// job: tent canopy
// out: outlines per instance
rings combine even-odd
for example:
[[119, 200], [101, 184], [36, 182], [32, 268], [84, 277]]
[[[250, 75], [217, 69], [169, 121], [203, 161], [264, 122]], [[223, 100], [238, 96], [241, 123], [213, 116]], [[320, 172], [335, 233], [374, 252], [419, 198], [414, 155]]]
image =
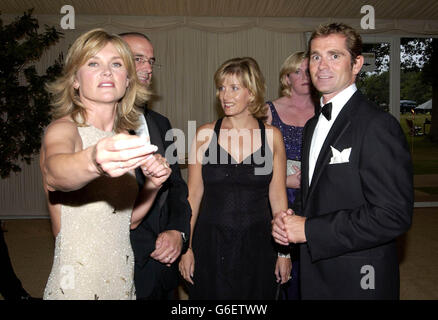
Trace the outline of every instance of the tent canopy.
[[424, 103], [420, 105], [415, 108], [417, 111], [417, 109], [420, 110], [431, 110], [432, 108], [432, 99], [429, 100]]
[[74, 0], [67, 1], [63, 0], [2, 0], [0, 4], [0, 11], [4, 14], [20, 14], [31, 7], [35, 8], [35, 14], [59, 14], [62, 6], [67, 4], [73, 6], [77, 14], [97, 15], [95, 14], [110, 15], [172, 16], [191, 16], [206, 17], [210, 16], [239, 17], [293, 17], [316, 18], [360, 18], [364, 15], [358, 9], [365, 5], [371, 5], [375, 10], [376, 18], [383, 19], [401, 19], [438, 20], [438, 0], [399, 0], [395, 1], [369, 0], [332, 0], [328, 1], [312, 0], [175, 0]]

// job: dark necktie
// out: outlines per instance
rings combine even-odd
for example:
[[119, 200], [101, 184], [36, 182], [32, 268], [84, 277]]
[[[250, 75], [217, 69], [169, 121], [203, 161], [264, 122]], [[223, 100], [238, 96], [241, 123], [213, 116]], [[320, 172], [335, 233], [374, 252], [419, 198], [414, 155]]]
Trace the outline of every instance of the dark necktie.
[[331, 120], [332, 104], [331, 102], [326, 104], [322, 107], [321, 113], [324, 115], [327, 120]]

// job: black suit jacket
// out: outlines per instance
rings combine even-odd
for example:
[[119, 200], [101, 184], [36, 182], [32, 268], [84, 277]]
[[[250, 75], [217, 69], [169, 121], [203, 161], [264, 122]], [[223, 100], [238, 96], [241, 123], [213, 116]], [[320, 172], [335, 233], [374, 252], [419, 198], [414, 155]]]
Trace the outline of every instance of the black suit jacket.
[[[358, 90], [344, 106], [335, 121], [323, 145], [318, 158], [310, 187], [309, 186], [309, 153], [312, 136], [318, 119], [318, 115], [307, 122], [304, 131], [302, 157], [302, 190], [303, 214], [306, 218], [305, 229], [307, 243], [300, 246], [301, 264], [301, 289], [303, 299], [399, 299], [399, 275], [396, 238], [408, 230], [411, 224], [413, 208], [413, 175], [411, 158], [405, 137], [397, 120], [393, 116], [378, 110]], [[329, 164], [332, 153], [330, 145], [340, 151], [352, 147], [348, 163]]]
[[[135, 257], [135, 267], [134, 276], [136, 289], [138, 298], [148, 297], [157, 286], [166, 291], [170, 290], [177, 287], [179, 278], [176, 261], [170, 268], [149, 257], [154, 250], [157, 237], [160, 233], [166, 230], [178, 230], [185, 233], [188, 240], [190, 233], [190, 225], [191, 209], [187, 199], [188, 195], [188, 189], [186, 184], [181, 175], [178, 163], [170, 165], [172, 172], [169, 178], [161, 188], [157, 196], [153, 205], [147, 215], [136, 229], [131, 231], [131, 243]], [[151, 143], [158, 146], [158, 152], [165, 157], [165, 151], [174, 141], [165, 141], [165, 136], [168, 130], [172, 128], [168, 119], [156, 112], [145, 108], [145, 116], [150, 136]], [[140, 169], [136, 169], [136, 175], [140, 189], [144, 184], [145, 178]], [[183, 251], [187, 250], [188, 242], [183, 244]]]

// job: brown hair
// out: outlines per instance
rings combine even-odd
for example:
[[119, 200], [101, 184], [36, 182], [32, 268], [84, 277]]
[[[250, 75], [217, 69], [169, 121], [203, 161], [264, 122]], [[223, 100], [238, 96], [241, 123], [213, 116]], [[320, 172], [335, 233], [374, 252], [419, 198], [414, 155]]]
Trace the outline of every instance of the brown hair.
[[93, 29], [83, 34], [73, 43], [68, 52], [62, 74], [58, 79], [46, 86], [47, 90], [52, 96], [52, 115], [54, 119], [58, 119], [67, 115], [70, 115], [74, 122], [80, 126], [85, 126], [87, 119], [86, 108], [80, 100], [79, 93], [73, 86], [77, 71], [83, 65], [109, 43], [112, 43], [120, 55], [123, 62], [127, 70], [129, 83], [124, 96], [118, 103], [114, 125], [114, 130], [117, 132], [124, 130], [136, 129], [138, 125], [138, 118], [141, 112], [135, 107], [142, 105], [150, 96], [150, 92], [138, 81], [133, 57], [130, 49], [126, 43], [117, 35], [108, 33], [102, 29]]
[[320, 25], [312, 34], [309, 41], [309, 54], [311, 47], [311, 41], [316, 38], [323, 37], [333, 34], [338, 34], [343, 35], [346, 39], [346, 47], [350, 54], [351, 58], [351, 63], [352, 67], [355, 64], [356, 58], [362, 54], [362, 41], [361, 37], [355, 30], [355, 29], [343, 23], [332, 23], [324, 25]]
[[248, 109], [255, 118], [262, 118], [266, 117], [267, 108], [265, 104], [265, 80], [263, 75], [256, 60], [250, 57], [245, 57], [241, 58], [235, 58], [225, 61], [218, 69], [215, 73], [214, 78], [216, 89], [216, 96], [219, 97], [219, 89], [222, 85], [226, 77], [232, 75], [236, 75], [243, 87], [249, 90], [253, 97], [248, 106]]

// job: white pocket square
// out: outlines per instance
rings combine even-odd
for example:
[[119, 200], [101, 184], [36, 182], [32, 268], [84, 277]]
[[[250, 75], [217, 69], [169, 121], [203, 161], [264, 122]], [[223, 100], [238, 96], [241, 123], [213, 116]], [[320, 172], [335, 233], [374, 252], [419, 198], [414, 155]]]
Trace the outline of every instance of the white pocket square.
[[333, 164], [348, 163], [352, 147], [348, 148], [342, 150], [342, 152], [339, 151], [335, 148], [331, 146], [330, 145], [332, 152], [332, 156], [329, 164]]

